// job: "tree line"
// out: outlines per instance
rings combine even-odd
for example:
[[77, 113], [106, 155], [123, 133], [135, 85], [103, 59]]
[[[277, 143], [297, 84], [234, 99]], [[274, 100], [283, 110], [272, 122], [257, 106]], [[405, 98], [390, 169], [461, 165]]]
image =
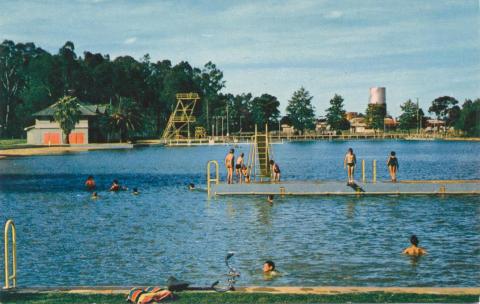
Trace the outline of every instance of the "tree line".
[[[194, 67], [184, 60], [174, 65], [169, 59], [152, 62], [148, 54], [137, 60], [130, 56], [121, 56], [112, 60], [108, 54], [85, 52], [80, 56], [76, 54], [74, 44], [68, 41], [53, 55], [32, 43], [16, 43], [6, 39], [0, 46], [0, 137], [24, 137], [24, 127], [33, 124], [32, 114], [62, 100], [68, 104], [68, 95], [74, 95], [75, 99], [90, 104], [108, 104], [108, 116], [104, 122], [107, 130], [115, 130], [123, 138], [135, 136], [159, 138], [176, 103], [175, 94], [181, 92], [197, 92], [202, 99], [196, 110], [197, 124], [205, 127], [209, 135], [221, 119], [228, 122], [229, 133], [253, 131], [256, 124], [261, 128], [267, 123], [270, 129], [276, 129], [279, 123], [285, 122], [302, 131], [315, 129], [316, 116], [310, 93], [302, 87], [293, 93], [286, 108], [286, 116], [280, 119], [279, 100], [274, 96], [266, 93], [256, 97], [250, 93], [234, 94], [222, 92], [226, 84], [222, 73], [213, 62], [207, 62], [202, 68]], [[429, 112], [469, 135], [479, 136], [480, 99], [468, 100], [460, 107], [453, 97], [445, 96], [433, 100]], [[350, 124], [346, 119], [342, 96], [335, 94], [326, 110], [326, 119], [332, 130], [349, 130]], [[425, 116], [415, 103], [410, 100], [401, 105], [402, 114], [399, 118], [400, 128], [405, 130], [415, 128], [418, 115]], [[366, 120], [369, 127], [382, 130], [385, 113], [367, 107]], [[67, 110], [63, 107], [63, 113], [74, 113]]]

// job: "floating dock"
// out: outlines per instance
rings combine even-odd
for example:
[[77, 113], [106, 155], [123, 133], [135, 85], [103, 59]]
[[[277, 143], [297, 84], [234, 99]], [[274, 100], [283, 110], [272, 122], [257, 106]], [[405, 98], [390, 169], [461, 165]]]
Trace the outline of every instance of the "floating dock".
[[480, 180], [406, 180], [394, 183], [379, 181], [375, 183], [370, 182], [366, 183], [358, 182], [352, 185], [347, 185], [347, 183], [342, 181], [291, 181], [274, 183], [270, 182], [258, 182], [246, 184], [236, 184], [212, 183], [210, 186], [210, 195], [230, 196], [239, 195], [278, 195], [282, 196], [289, 195], [303, 196], [310, 195], [476, 195], [480, 194]]

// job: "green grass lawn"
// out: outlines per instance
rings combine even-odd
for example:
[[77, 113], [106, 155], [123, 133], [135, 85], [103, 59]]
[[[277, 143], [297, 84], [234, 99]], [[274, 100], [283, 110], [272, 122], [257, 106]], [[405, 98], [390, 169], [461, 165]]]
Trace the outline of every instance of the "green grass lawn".
[[0, 139], [0, 149], [12, 148], [16, 146], [17, 145], [26, 145], [27, 143], [26, 139]]
[[[219, 293], [186, 292], [175, 294], [175, 300], [167, 302], [180, 303], [206, 303], [210, 304], [221, 303], [343, 303], [347, 302], [366, 303], [413, 303], [417, 302], [428, 303], [436, 302], [449, 303], [469, 303], [478, 302], [478, 296], [464, 295], [439, 295], [417, 294], [386, 293], [380, 292], [328, 295], [305, 295], [283, 294], [253, 293]], [[2, 295], [0, 290], [0, 303], [34, 304], [47, 303], [76, 303], [80, 304], [85, 303], [107, 304], [114, 303], [125, 303], [126, 295], [92, 295], [72, 294], [56, 292], [57, 293], [23, 293], [19, 294], [11, 293], [6, 293]]]

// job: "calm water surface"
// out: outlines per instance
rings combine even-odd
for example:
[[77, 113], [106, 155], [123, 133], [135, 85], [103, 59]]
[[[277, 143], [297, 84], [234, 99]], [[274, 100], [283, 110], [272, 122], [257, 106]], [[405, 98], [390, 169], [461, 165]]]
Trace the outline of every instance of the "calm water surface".
[[[200, 284], [210, 283], [224, 273], [223, 256], [229, 251], [235, 251], [234, 263], [242, 273], [239, 283], [245, 285], [470, 286], [478, 286], [480, 282], [480, 197], [474, 196], [362, 197], [333, 197], [277, 198], [272, 206], [266, 204], [264, 197], [220, 198], [208, 201], [204, 192], [186, 190], [186, 183], [205, 184], [205, 163], [211, 159], [223, 159], [228, 146], [171, 148], [156, 147], [121, 151], [97, 151], [73, 154], [0, 159], [0, 222], [13, 217], [17, 227], [18, 253], [18, 285], [25, 286], [97, 285], [146, 285], [163, 284], [170, 274]], [[400, 164], [399, 179], [480, 179], [480, 159], [473, 153], [479, 149], [479, 143], [448, 142], [359, 141], [341, 142], [292, 143], [274, 146], [274, 155], [281, 167], [284, 180], [345, 179], [343, 156], [348, 147], [353, 147], [358, 158], [368, 161], [367, 176], [371, 176], [371, 161], [377, 158], [379, 179], [388, 179], [385, 163], [389, 151], [396, 150]], [[417, 260], [413, 260], [400, 254], [412, 233], [416, 233], [430, 254]], [[265, 259], [273, 259], [284, 276], [272, 281], [264, 281], [260, 269]], [[111, 193], [106, 191], [114, 177], [130, 188], [138, 187], [142, 194], [135, 196], [129, 192]], [[86, 176], [91, 174], [96, 178], [100, 199], [93, 201], [82, 186]], [[239, 146], [236, 151], [248, 153], [248, 146]], [[3, 255], [0, 271], [3, 274]]]

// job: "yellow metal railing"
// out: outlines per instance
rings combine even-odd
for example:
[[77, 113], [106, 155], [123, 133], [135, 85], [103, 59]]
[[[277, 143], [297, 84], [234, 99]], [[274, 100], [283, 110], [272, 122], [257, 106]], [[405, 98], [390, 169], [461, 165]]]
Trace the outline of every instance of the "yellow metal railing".
[[[211, 183], [214, 182], [216, 183], [214, 184], [218, 184], [220, 180], [219, 179], [219, 165], [217, 161], [215, 160], [210, 160], [207, 164], [207, 193], [209, 198], [211, 195]], [[215, 170], [215, 178], [212, 178], [211, 173], [211, 165], [214, 164]]]
[[373, 178], [372, 182], [375, 183], [376, 183], [377, 167], [376, 161], [374, 158], [373, 163]]
[[177, 93], [176, 95], [176, 99], [198, 99], [200, 98], [198, 94], [199, 93]]
[[[13, 220], [9, 219], [5, 225], [4, 240], [4, 246], [5, 268], [5, 288], [7, 289], [11, 287], [16, 287], [16, 248], [16, 229]], [[10, 269], [9, 264], [9, 243], [8, 234], [11, 230], [12, 246], [12, 273], [10, 276], [9, 269]], [[12, 280], [12, 286], [10, 286], [10, 280]]]

